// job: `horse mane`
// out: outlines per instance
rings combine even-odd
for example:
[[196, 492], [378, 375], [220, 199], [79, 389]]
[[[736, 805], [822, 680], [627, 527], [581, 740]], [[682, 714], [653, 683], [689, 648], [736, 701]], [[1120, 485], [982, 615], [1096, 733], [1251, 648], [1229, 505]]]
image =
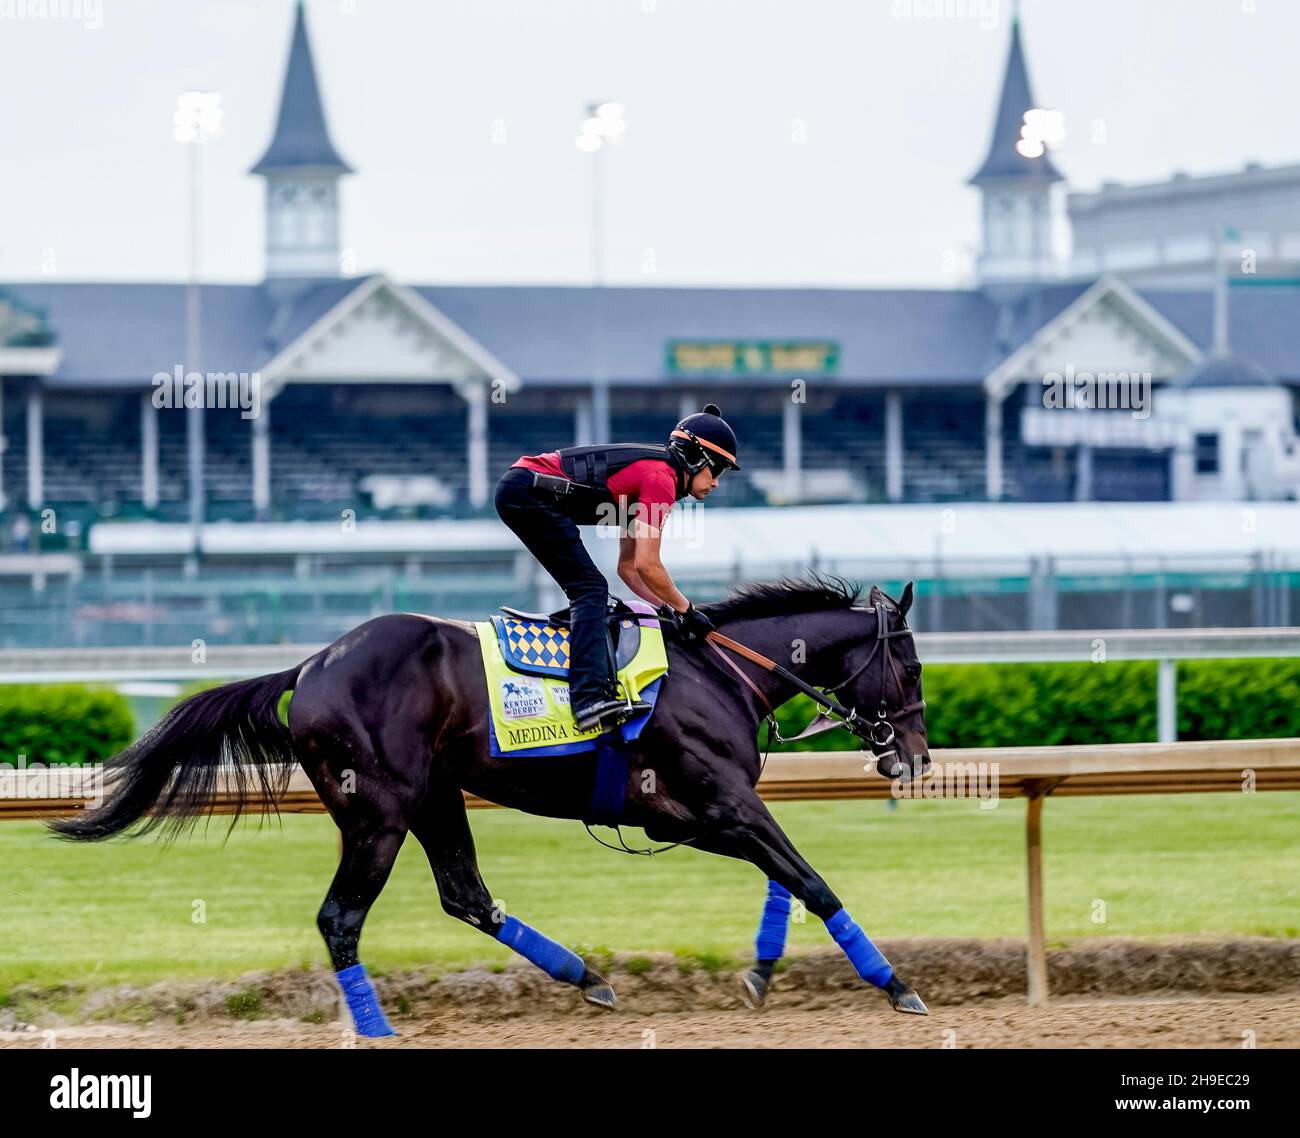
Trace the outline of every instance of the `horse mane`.
[[813, 571], [799, 577], [784, 577], [775, 581], [746, 583], [733, 588], [724, 600], [699, 606], [715, 623], [719, 623], [849, 608], [859, 600], [861, 586], [839, 576]]

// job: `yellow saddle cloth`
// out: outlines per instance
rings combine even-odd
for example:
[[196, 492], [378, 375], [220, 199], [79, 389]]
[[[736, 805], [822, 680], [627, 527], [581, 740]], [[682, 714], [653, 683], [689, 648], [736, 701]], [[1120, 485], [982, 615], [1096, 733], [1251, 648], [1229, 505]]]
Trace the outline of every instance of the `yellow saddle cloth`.
[[[592, 750], [601, 733], [598, 727], [579, 733], [571, 715], [568, 678], [569, 629], [510, 617], [500, 617], [475, 623], [487, 681], [491, 713], [492, 755], [553, 755]], [[640, 644], [634, 655], [617, 673], [623, 695], [653, 703], [668, 666], [663, 634], [656, 620], [633, 613], [627, 621], [639, 624]], [[635, 739], [650, 717], [648, 712], [622, 725], [623, 739]]]

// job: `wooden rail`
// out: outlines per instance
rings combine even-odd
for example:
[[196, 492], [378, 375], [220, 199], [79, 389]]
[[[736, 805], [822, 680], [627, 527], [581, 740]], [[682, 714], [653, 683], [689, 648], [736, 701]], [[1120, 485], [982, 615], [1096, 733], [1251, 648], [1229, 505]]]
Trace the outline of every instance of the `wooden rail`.
[[[995, 802], [1020, 796], [1029, 799], [1026, 815], [1029, 1002], [1038, 1004], [1047, 998], [1042, 862], [1042, 814], [1045, 797], [1056, 796], [1300, 790], [1300, 739], [1278, 739], [1020, 748], [953, 749], [932, 751], [932, 775], [908, 787], [880, 778], [861, 752], [809, 752], [772, 754], [757, 788], [766, 801], [965, 797]], [[93, 789], [93, 772], [73, 768], [0, 772], [0, 820], [65, 816], [84, 808]], [[324, 809], [302, 769], [296, 769], [277, 807], [285, 813], [318, 813]], [[215, 813], [230, 813], [231, 801], [223, 794], [217, 797]], [[466, 794], [468, 807], [489, 808], [495, 804]]]

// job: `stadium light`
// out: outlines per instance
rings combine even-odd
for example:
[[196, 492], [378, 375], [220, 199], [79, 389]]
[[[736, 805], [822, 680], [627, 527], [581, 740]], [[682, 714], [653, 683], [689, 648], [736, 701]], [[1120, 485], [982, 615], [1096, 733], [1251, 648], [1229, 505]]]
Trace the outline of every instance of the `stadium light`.
[[595, 153], [601, 150], [606, 143], [616, 143], [622, 141], [626, 130], [625, 109], [622, 103], [608, 101], [597, 104], [590, 104], [587, 109], [588, 116], [581, 125], [575, 144], [581, 150], [588, 153]]
[[[222, 96], [216, 92], [189, 90], [178, 96], [173, 121], [173, 140], [190, 145], [189, 180], [190, 265], [186, 293], [186, 370], [201, 372], [201, 296], [199, 288], [200, 256], [200, 161], [201, 143], [221, 137], [224, 114], [221, 106]], [[205, 470], [205, 438], [202, 400], [197, 405], [186, 410], [187, 460], [190, 489], [190, 518], [196, 557], [201, 547], [200, 532], [205, 519], [206, 499]]]
[[1049, 149], [1058, 149], [1065, 137], [1064, 117], [1061, 112], [1040, 108], [1032, 108], [1024, 113], [1020, 136], [1016, 144], [1016, 151], [1026, 158], [1039, 158]]
[[[592, 280], [597, 289], [602, 289], [605, 282], [604, 217], [604, 191], [601, 153], [608, 144], [621, 142], [626, 134], [625, 106], [619, 102], [606, 100], [589, 103], [575, 143], [579, 150], [592, 156], [591, 167], [592, 184], [591, 203]], [[609, 429], [609, 384], [602, 353], [598, 348], [592, 363], [592, 404], [591, 427], [595, 442], [607, 437]], [[603, 317], [603, 302], [598, 292], [595, 317], [598, 327]]]
[[187, 91], [178, 96], [176, 109], [173, 119], [174, 124], [173, 139], [181, 143], [197, 143], [221, 136], [224, 113], [221, 107], [222, 96], [217, 92]]

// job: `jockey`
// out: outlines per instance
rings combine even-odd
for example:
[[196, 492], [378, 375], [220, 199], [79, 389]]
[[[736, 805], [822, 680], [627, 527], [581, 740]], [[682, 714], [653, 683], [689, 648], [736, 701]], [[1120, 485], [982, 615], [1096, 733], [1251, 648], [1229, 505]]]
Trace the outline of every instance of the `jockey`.
[[640, 598], [662, 607], [660, 612], [687, 641], [702, 637], [714, 626], [676, 587], [660, 558], [661, 535], [669, 510], [686, 495], [703, 501], [727, 469], [738, 469], [736, 436], [713, 403], [679, 421], [665, 444], [602, 444], [572, 447], [519, 458], [501, 478], [495, 496], [496, 511], [564, 591], [571, 605], [570, 654], [571, 705], [577, 729], [612, 728], [650, 706], [620, 698], [607, 619], [609, 585], [582, 545], [578, 525], [616, 523], [620, 531], [618, 576]]

